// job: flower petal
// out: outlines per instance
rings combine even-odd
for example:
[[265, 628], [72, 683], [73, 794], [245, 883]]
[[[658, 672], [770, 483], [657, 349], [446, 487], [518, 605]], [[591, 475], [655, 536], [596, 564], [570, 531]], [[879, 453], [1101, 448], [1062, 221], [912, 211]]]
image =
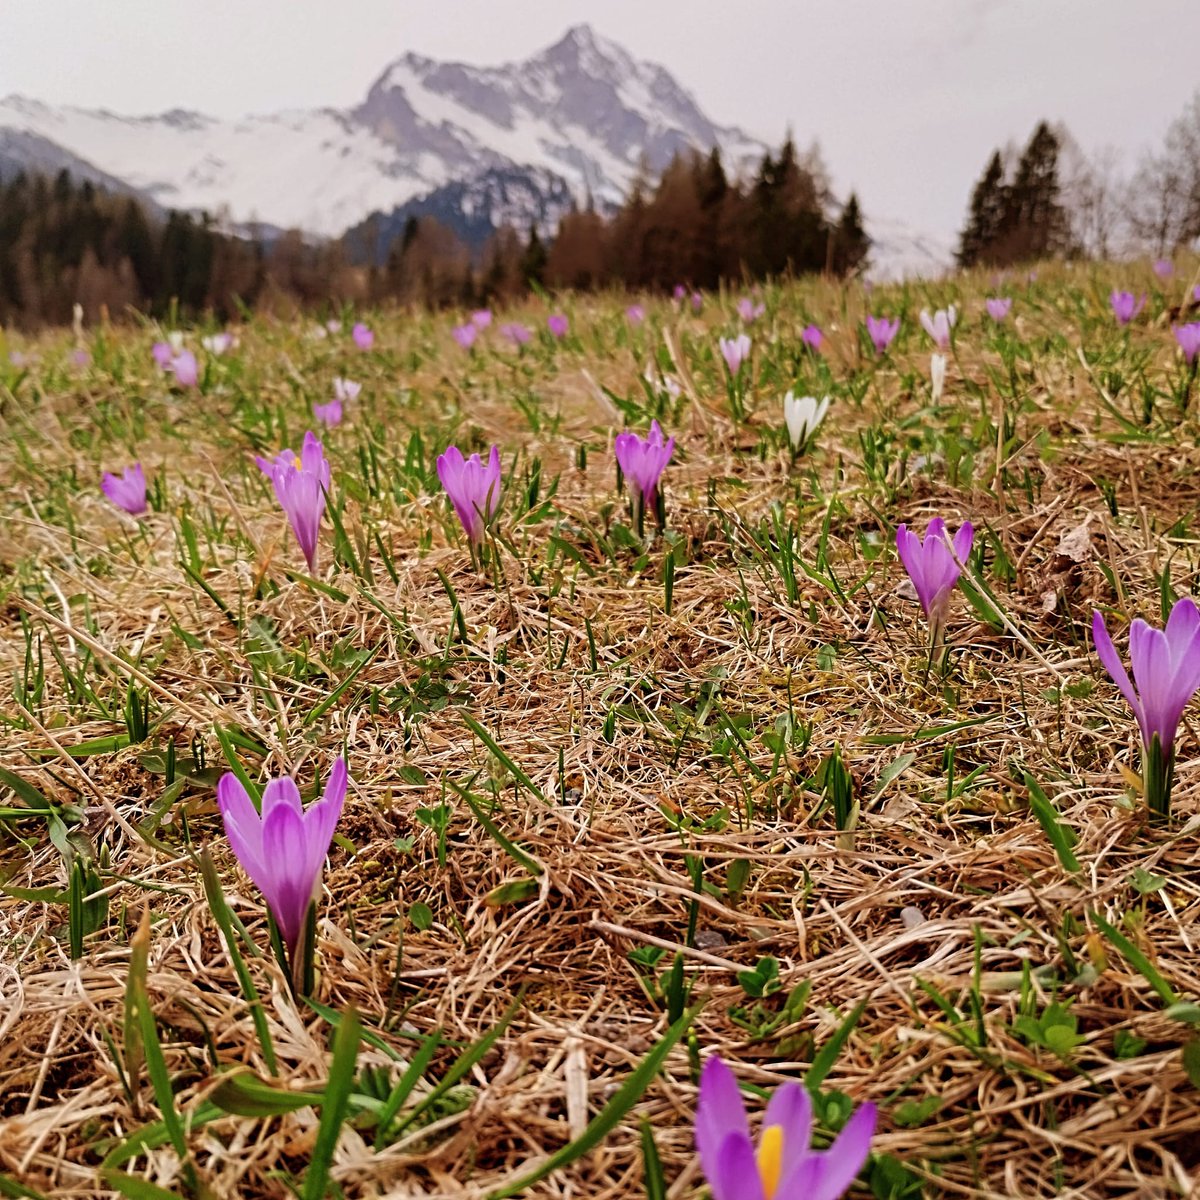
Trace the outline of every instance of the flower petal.
[[763, 1119], [764, 1129], [773, 1125], [779, 1125], [783, 1131], [783, 1150], [780, 1168], [780, 1181], [789, 1178], [800, 1164], [812, 1155], [809, 1147], [812, 1128], [812, 1102], [807, 1090], [801, 1083], [785, 1083], [776, 1088], [768, 1103]]
[[874, 1104], [864, 1103], [849, 1119], [833, 1144], [821, 1157], [822, 1169], [807, 1200], [839, 1200], [854, 1181], [866, 1160], [876, 1125], [877, 1113]]
[[1099, 611], [1094, 611], [1092, 627], [1093, 641], [1099, 659], [1128, 702], [1145, 735], [1145, 722], [1141, 703], [1128, 674], [1113, 643], [1102, 616]]
[[[720, 1058], [713, 1056], [706, 1062], [701, 1075], [695, 1118], [695, 1140], [702, 1167], [715, 1192], [717, 1175], [724, 1143], [731, 1134], [739, 1134], [749, 1147], [749, 1125], [743, 1101], [733, 1072]], [[750, 1157], [753, 1162], [753, 1148], [750, 1146]], [[736, 1193], [728, 1200], [737, 1200]]]
[[748, 1135], [740, 1132], [732, 1132], [725, 1137], [718, 1151], [715, 1168], [711, 1171], [705, 1169], [712, 1193], [713, 1200], [766, 1200], [765, 1193], [753, 1145]]
[[295, 949], [312, 897], [315, 878], [308, 869], [307, 839], [304, 818], [288, 805], [277, 804], [263, 822], [263, 849], [268, 875], [264, 882], [256, 880], [268, 903], [290, 952]]

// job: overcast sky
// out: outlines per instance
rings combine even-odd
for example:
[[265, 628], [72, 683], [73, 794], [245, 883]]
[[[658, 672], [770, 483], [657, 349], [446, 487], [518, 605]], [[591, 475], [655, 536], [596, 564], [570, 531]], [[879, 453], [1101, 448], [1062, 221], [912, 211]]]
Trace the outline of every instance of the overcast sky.
[[48, 101], [141, 114], [179, 106], [224, 116], [308, 106], [346, 106], [360, 99], [386, 64], [407, 50], [483, 65], [518, 60], [556, 40], [571, 24], [586, 21], [637, 55], [666, 65], [713, 120], [777, 143], [790, 125], [800, 144], [819, 139], [839, 194], [855, 187], [868, 214], [902, 220], [917, 229], [949, 235], [961, 225], [969, 193], [994, 146], [1026, 140], [1039, 117], [1064, 121], [1086, 151], [1112, 145], [1131, 161], [1156, 142], [1200, 84], [1200, 0], [733, 0], [720, 4], [698, 0], [347, 0], [0, 0], [0, 95], [14, 92]]

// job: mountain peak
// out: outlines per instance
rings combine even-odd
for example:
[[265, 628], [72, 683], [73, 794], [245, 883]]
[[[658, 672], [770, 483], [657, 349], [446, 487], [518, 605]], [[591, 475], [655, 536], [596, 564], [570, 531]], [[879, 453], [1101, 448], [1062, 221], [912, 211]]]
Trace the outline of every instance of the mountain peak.
[[627, 51], [618, 44], [596, 33], [590, 24], [585, 22], [571, 26], [559, 40], [535, 57], [532, 61], [575, 67], [591, 75], [601, 75], [609, 73], [614, 69], [626, 71], [633, 67], [633, 60]]

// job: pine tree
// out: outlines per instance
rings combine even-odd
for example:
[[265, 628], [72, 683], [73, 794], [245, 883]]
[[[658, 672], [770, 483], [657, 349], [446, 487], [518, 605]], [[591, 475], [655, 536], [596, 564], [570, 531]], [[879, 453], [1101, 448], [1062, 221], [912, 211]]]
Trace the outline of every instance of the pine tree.
[[1068, 249], [1069, 220], [1062, 204], [1058, 172], [1060, 140], [1048, 124], [1043, 120], [1037, 126], [1019, 161], [1012, 185], [1008, 188], [999, 251], [1006, 263], [1034, 260], [1062, 253]]
[[973, 190], [967, 223], [960, 235], [960, 243], [956, 258], [960, 266], [969, 267], [989, 260], [987, 255], [994, 250], [1002, 231], [1007, 202], [1002, 159], [998, 149], [990, 159], [983, 175]]
[[852, 192], [844, 208], [832, 239], [831, 269], [836, 274], [842, 276], [850, 274], [865, 265], [871, 244], [862, 223], [860, 207], [856, 193]]
[[521, 276], [527, 281], [541, 285], [545, 278], [548, 256], [546, 248], [539, 235], [536, 225], [530, 227], [529, 239], [520, 263]]

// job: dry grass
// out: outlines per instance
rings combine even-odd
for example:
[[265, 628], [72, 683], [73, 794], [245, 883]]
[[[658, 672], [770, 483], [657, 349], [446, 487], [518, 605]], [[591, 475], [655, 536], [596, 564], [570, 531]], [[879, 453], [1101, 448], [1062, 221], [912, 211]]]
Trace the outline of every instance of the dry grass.
[[[265, 947], [261, 903], [224, 844], [211, 783], [218, 722], [266, 748], [242, 759], [253, 774], [295, 770], [305, 792], [344, 746], [353, 782], [320, 913], [318, 1001], [338, 1011], [352, 1005], [395, 1052], [412, 1052], [404, 1031], [475, 1042], [524, 988], [521, 1012], [437, 1118], [375, 1153], [370, 1131], [343, 1130], [332, 1175], [345, 1197], [485, 1196], [576, 1136], [667, 1028], [664, 1001], [647, 996], [631, 949], [664, 947], [655, 975], [678, 953], [701, 1013], [637, 1108], [597, 1150], [531, 1189], [531, 1195], [621, 1198], [643, 1193], [637, 1114], [651, 1121], [673, 1199], [702, 1187], [691, 1141], [693, 1053], [726, 1055], [745, 1081], [766, 1087], [803, 1071], [858, 1002], [866, 1006], [824, 1085], [882, 1107], [876, 1153], [899, 1158], [930, 1196], [1188, 1196], [1200, 1180], [1200, 1096], [1180, 1054], [1191, 1033], [1094, 921], [1097, 913], [1126, 933], [1180, 999], [1200, 999], [1199, 778], [1185, 731], [1171, 832], [1148, 826], [1117, 766], [1137, 767], [1132, 720], [1095, 661], [1085, 631], [1093, 605], [1154, 617], [1163, 571], [1180, 594], [1195, 590], [1196, 425], [1162, 398], [1145, 436], [1124, 431], [1098, 392], [1178, 378], [1165, 315], [1137, 328], [1124, 351], [1102, 306], [1108, 283], [1045, 272], [1034, 290], [1016, 289], [1021, 344], [1015, 398], [1001, 402], [979, 279], [933, 297], [875, 294], [872, 305], [906, 312], [907, 335], [874, 377], [853, 341], [862, 295], [815, 287], [784, 290], [754, 334], [762, 379], [751, 433], [731, 427], [710, 350], [723, 316], [677, 317], [662, 304], [631, 347], [618, 296], [570, 304], [579, 343], [524, 355], [490, 348], [468, 361], [450, 341], [448, 319], [381, 317], [377, 353], [356, 359], [285, 326], [250, 325], [201, 398], [172, 398], [149, 369], [146, 335], [106, 330], [92, 369], [69, 372], [61, 337], [22, 346], [41, 361], [0, 394], [0, 469], [7, 481], [0, 558], [10, 576], [0, 639], [7, 729], [0, 763], [52, 798], [84, 809], [74, 852], [105, 857], [109, 916], [72, 962], [64, 906], [4, 894], [0, 911], [0, 1172], [51, 1197], [109, 1197], [98, 1172], [104, 1153], [159, 1115], [146, 1080], [132, 1106], [112, 1056], [122, 1044], [130, 939], [145, 909], [154, 922], [147, 982], [180, 1112], [195, 1113], [231, 1063], [266, 1071], [250, 1015], [202, 890], [193, 851], [209, 847], [234, 910]], [[668, 422], [681, 444], [667, 477], [669, 527], [678, 534], [672, 612], [665, 611], [661, 547], [607, 555], [599, 532], [624, 519], [607, 447], [620, 419], [595, 383], [632, 398], [649, 346], [677, 355], [690, 391]], [[331, 562], [331, 526], [322, 527], [323, 576], [345, 599], [288, 575], [300, 560], [248, 452], [295, 442], [335, 372], [364, 379], [360, 410], [327, 438], [349, 537], [369, 536], [372, 581]], [[424, 431], [427, 469], [447, 434], [542, 462], [542, 491], [561, 472], [554, 510], [517, 524], [517, 486], [506, 497], [501, 587], [472, 572], [440, 500], [401, 472], [410, 427]], [[991, 531], [984, 574], [1008, 618], [985, 624], [960, 595], [949, 627], [955, 651], [944, 690], [926, 672], [924, 629], [889, 546], [895, 522], [941, 515]], [[319, 1115], [307, 1107], [278, 1118], [219, 1117], [187, 1135], [198, 1175], [216, 1197], [281, 1197], [308, 1166]], [[790, 380], [796, 334], [810, 315], [826, 326], [837, 401], [815, 449], [790, 478], [782, 449], [748, 450], [779, 417], [776, 380]], [[321, 1088], [330, 1063], [326, 1020], [294, 1005], [267, 955], [252, 963], [287, 1087]], [[41, 820], [0, 823], [0, 857], [8, 889], [65, 887], [68, 867]], [[777, 958], [784, 989], [812, 987], [800, 1019], [755, 1038], [730, 1017], [751, 1002], [736, 977], [765, 955]], [[497, 790], [496, 823], [544, 868], [532, 900], [496, 907], [487, 893], [525, 874], [445, 785], [478, 773], [473, 791]], [[794, 604], [750, 543], [773, 502], [785, 504], [805, 563], [826, 562], [838, 586], [801, 575]], [[927, 408], [927, 353], [914, 313], [930, 299], [957, 299], [965, 313], [943, 409]], [[137, 457], [165, 483], [166, 510], [126, 521], [95, 494], [97, 475]], [[170, 741], [207, 750], [209, 774], [186, 786], [145, 834], [165, 783], [142, 759]], [[854, 834], [839, 834], [812, 776], [840, 746], [862, 807]], [[1079, 874], [1067, 874], [1028, 805], [1023, 770], [1039, 780], [1078, 839]], [[153, 702], [149, 742], [81, 757], [72, 747], [125, 729], [120, 714], [130, 676]], [[1063, 1058], [1014, 1031], [1013, 1023], [1068, 1001], [1083, 1041]], [[123, 1168], [184, 1196], [178, 1157], [168, 1141]], [[546, 797], [518, 786], [464, 722], [465, 709]], [[183, 569], [182, 512], [200, 529], [201, 577], [229, 615]], [[305, 717], [352, 668], [357, 647], [375, 655], [313, 725]], [[763, 739], [787, 713], [812, 728], [778, 755]], [[442, 867], [435, 833], [415, 812], [452, 803]], [[357, 454], [375, 449], [384, 484], [369, 495]], [[877, 469], [864, 451], [863, 430], [894, 438]], [[468, 638], [458, 640], [441, 570], [456, 592]], [[580, 551], [545, 567], [552, 532]], [[389, 1066], [383, 1050], [364, 1044], [359, 1066]], [[1004, 408], [1016, 427], [1005, 445], [993, 425]], [[68, 681], [77, 670], [111, 717]], [[952, 487], [953, 430], [966, 461]], [[40, 655], [45, 685], [21, 693]], [[433, 924], [418, 930], [408, 914], [423, 903]], [[523, 396], [541, 417], [532, 429], [515, 402]], [[445, 1049], [427, 1073], [435, 1081], [455, 1055]], [[1142, 895], [1137, 870], [1166, 880]], [[952, 1022], [923, 984], [962, 1012]], [[1080, 343], [1109, 361], [1084, 365]]]

